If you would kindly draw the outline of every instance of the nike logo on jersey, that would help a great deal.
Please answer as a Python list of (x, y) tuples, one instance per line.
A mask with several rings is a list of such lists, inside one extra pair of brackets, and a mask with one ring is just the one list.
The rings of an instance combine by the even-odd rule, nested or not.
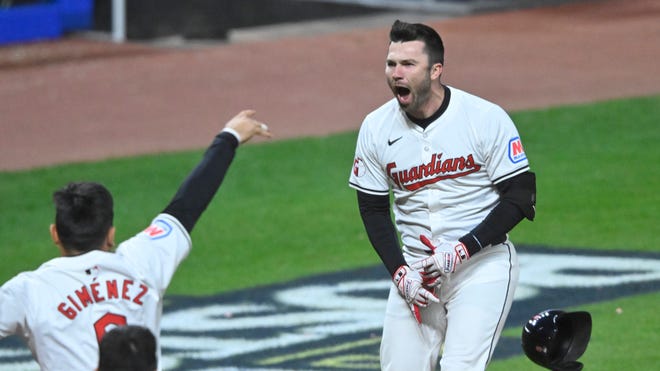
[(401, 139), (402, 139), (402, 136), (393, 140), (389, 140), (388, 138), (388, 145), (390, 146), (392, 145)]
[(386, 167), (388, 176), (399, 188), (413, 191), (429, 184), (432, 184), (442, 180), (458, 178), (479, 171), (481, 166), (476, 164), (472, 154), (466, 156), (446, 159), (442, 159), (442, 153), (434, 154), (429, 162), (408, 169), (398, 170), (395, 162), (388, 163)]

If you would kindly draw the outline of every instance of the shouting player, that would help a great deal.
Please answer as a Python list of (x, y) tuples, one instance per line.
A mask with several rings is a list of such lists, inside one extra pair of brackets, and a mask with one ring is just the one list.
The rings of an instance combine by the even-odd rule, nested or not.
[(101, 184), (88, 182), (70, 183), (54, 193), (55, 222), (50, 228), (50, 234), (62, 255), (43, 264), (36, 270), (19, 274), (0, 287), (0, 339), (16, 333), (24, 339), (42, 370), (93, 370), (98, 366), (99, 343), (105, 333), (115, 327), (125, 325), (137, 325), (147, 327), (154, 335), (159, 336), (164, 293), (176, 269), (191, 249), (191, 231), (218, 189), (234, 157), (238, 145), (247, 141), (256, 135), (271, 136), (266, 125), (253, 118), (255, 111), (247, 110), (241, 112), (231, 119), (214, 139), (200, 162), (183, 182), (171, 201), (146, 229), (118, 246), (114, 253), (113, 200), (108, 190)]
[[(516, 253), (506, 234), (524, 218), (532, 220), (535, 214), (535, 177), (530, 168), (517, 129), (505, 111), (496, 105), (441, 82), (444, 59), (444, 45), (438, 33), (426, 25), (396, 21), (392, 26), (385, 68), (386, 79), (395, 97), (365, 117), (359, 132), (350, 184), (356, 190), (360, 213), (370, 241), (393, 279), (386, 310), (380, 352), (381, 370), (435, 370), (442, 349), (440, 364), (442, 371), (484, 370), (489, 362), (511, 306), (519, 272)], [(392, 192), (394, 217), (403, 246), (399, 247), (399, 237), (390, 216), (390, 191)]]

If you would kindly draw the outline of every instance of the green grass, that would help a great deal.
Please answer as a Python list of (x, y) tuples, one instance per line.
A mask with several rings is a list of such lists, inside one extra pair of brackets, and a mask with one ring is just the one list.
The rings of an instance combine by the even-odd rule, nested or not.
[[(378, 264), (379, 260), (368, 243), (357, 210), (354, 191), (347, 186), (357, 133), (351, 132), (320, 138), (309, 138), (248, 145), (241, 148), (219, 192), (193, 232), (194, 249), (172, 282), (169, 293), (207, 294), (283, 281), (311, 274)], [(660, 132), (660, 96), (513, 113), (538, 182), (537, 220), (532, 223), (524, 221), (511, 233), (515, 242), (556, 246), (657, 251), (659, 239), (656, 232), (658, 215), (660, 176), (658, 171)], [(165, 206), (184, 177), (202, 155), (201, 150), (60, 166), (29, 171), (0, 173), (0, 198), (2, 205), (0, 232), (5, 247), (0, 251), (0, 281), (4, 281), (21, 271), (35, 268), (58, 252), (49, 239), (47, 229), (53, 218), (51, 192), (71, 180), (95, 180), (106, 184), (115, 196), (117, 240), (126, 239), (146, 226), (152, 217)]]
[(537, 220), (533, 223), (522, 223), (513, 232), (514, 241), (558, 246), (594, 247), (610, 249), (626, 249), (657, 252), (660, 239), (656, 233), (660, 206), (660, 173), (657, 165), (660, 161), (660, 96), (627, 100), (612, 101), (589, 105), (517, 113), (512, 115), (519, 128), (528, 157), (537, 176)]
[[(347, 186), (357, 132), (321, 137), (245, 145), (241, 148), (217, 196), (193, 231), (193, 250), (176, 275), (167, 293), (203, 295), (281, 282), (313, 274), (380, 264), (367, 239), (356, 207), (355, 192)], [(658, 236), (660, 174), (657, 165), (660, 161), (660, 96), (648, 97), (515, 113), (511, 115), (517, 124), (533, 169), (536, 173), (538, 190), (537, 219), (532, 223), (524, 221), (511, 233), (515, 243), (635, 251), (658, 251), (660, 240)], [(0, 173), (0, 235), (4, 245), (0, 252), (0, 283), (22, 271), (34, 269), (42, 262), (56, 256), (57, 251), (48, 236), (48, 226), (53, 220), (51, 197), (52, 191), (71, 180), (95, 180), (106, 184), (115, 196), (117, 240), (121, 241), (140, 231), (169, 201), (181, 181), (203, 154), (196, 151), (76, 164), (25, 171)], [(653, 369), (660, 361), (651, 347), (660, 342), (660, 321), (656, 319), (657, 293), (586, 306), (595, 319), (592, 341), (582, 361), (592, 370)], [(541, 370), (522, 356), (494, 363), (488, 370)], [(519, 329), (503, 334), (519, 338)], [(624, 308), (621, 315), (615, 313), (616, 307)]]
[[(240, 150), (216, 198), (193, 231), (194, 249), (175, 277), (169, 292), (206, 294), (282, 281), (310, 274), (376, 264), (378, 260), (367, 240), (357, 210), (354, 191), (347, 186), (357, 133), (351, 132), (327, 137), (291, 140), (244, 146)], [(538, 182), (537, 220), (532, 223), (524, 221), (511, 233), (515, 242), (572, 247), (591, 247), (656, 251), (660, 177), (656, 166), (660, 160), (660, 128), (657, 124), (660, 113), (660, 96), (516, 113), (511, 115), (517, 124)], [(199, 159), (202, 151), (194, 151), (60, 166), (29, 171), (0, 173), (0, 198), (2, 202), (0, 233), (6, 246), (0, 254), (0, 281), (5, 281), (20, 271), (33, 268), (58, 253), (48, 238), (47, 228), (53, 218), (50, 198), (52, 191), (70, 180), (95, 180), (106, 184), (115, 195), (117, 238), (123, 240), (145, 227), (151, 218), (165, 206), (183, 178)]]
[[(271, 283), (320, 272), (376, 264), (378, 259), (369, 246), (360, 221), (353, 190), (347, 186), (354, 148), (355, 132), (324, 138), (304, 139), (245, 146), (241, 148), (219, 192), (193, 231), (193, 252), (181, 267), (171, 285), (168, 292), (204, 294)], [(202, 151), (184, 153), (168, 154), (61, 166), (24, 172), (1, 173), (0, 196), (3, 204), (0, 225), (0, 233), (8, 247), (0, 252), (0, 281), (4, 282), (19, 271), (36, 268), (41, 263), (58, 253), (48, 236), (48, 226), (53, 220), (51, 193), (70, 180), (94, 180), (104, 183), (115, 196), (115, 223), (118, 241), (124, 240), (141, 230), (169, 201), (179, 184), (201, 157)]]
[[(657, 293), (652, 293), (576, 308), (564, 308), (568, 311), (577, 310), (585, 310), (590, 312), (593, 326), (590, 341), (584, 355), (578, 360), (585, 364), (585, 370), (653, 370), (660, 362), (660, 357), (654, 347), (660, 343), (660, 322), (657, 318)], [(494, 371), (527, 370), (544, 370), (544, 368), (535, 365), (523, 355), (501, 361), (493, 362), (487, 370)], [(519, 341), (521, 334), (521, 328), (513, 328), (503, 332), (502, 337), (508, 337)], [(617, 314), (617, 308), (622, 310)]]

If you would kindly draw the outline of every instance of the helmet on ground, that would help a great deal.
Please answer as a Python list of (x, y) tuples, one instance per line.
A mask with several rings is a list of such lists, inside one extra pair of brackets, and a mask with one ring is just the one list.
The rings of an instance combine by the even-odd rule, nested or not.
[(590, 338), (592, 326), (591, 315), (586, 311), (574, 312), (567, 312), (556, 309), (550, 309), (534, 315), (524, 326), (522, 333), (522, 348), (529, 359), (541, 366), (554, 371), (573, 371), (581, 370), (584, 365), (576, 360), (585, 353)]

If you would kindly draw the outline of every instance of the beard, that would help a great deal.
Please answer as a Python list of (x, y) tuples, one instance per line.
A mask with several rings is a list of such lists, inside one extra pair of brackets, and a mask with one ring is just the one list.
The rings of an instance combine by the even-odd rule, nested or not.
[[(431, 96), (431, 87), (432, 81), (428, 76), (416, 86), (403, 87), (395, 86), (393, 81), (390, 81), (389, 85), (401, 108), (403, 110), (414, 117), (416, 117), (421, 113), (422, 109), (428, 102)], [(425, 118), (423, 117), (417, 117), (420, 118)]]

